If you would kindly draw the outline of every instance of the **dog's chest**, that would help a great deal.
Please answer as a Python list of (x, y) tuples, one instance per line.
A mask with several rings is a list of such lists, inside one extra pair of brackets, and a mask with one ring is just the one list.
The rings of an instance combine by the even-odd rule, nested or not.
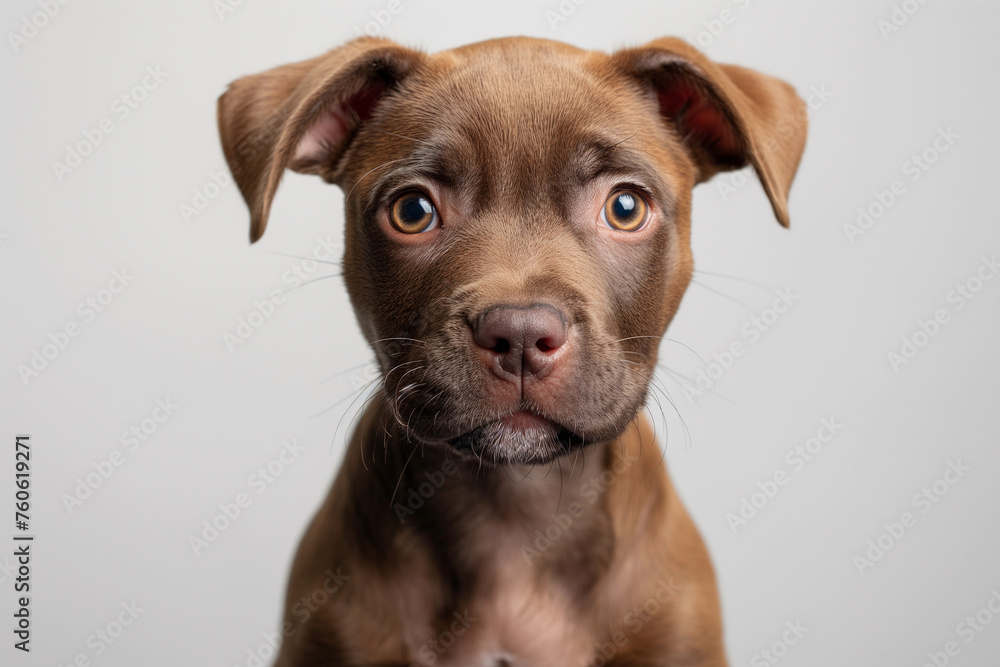
[[(417, 622), (409, 644), (414, 664), (477, 667), (586, 667), (592, 663), (598, 641), (593, 610), (600, 606), (594, 598), (596, 584), (606, 575), (613, 559), (614, 539), (609, 515), (585, 493), (582, 486), (601, 472), (601, 456), (593, 456), (562, 483), (528, 471), (502, 476), (488, 483), (458, 479), (435, 495), (425, 511), (437, 521), (419, 527), (422, 538), (409, 543), (426, 545), (418, 559), (422, 564), (418, 577), (406, 579), (426, 587), (423, 593), (410, 598), (424, 603), (403, 616)], [(448, 610), (442, 619), (441, 607)]]
[(538, 549), (523, 533), (513, 533), (494, 528), (483, 528), (474, 557), (479, 559), (478, 584), (462, 609), (456, 611), (447, 627), (439, 631), (435, 646), (426, 644), (417, 655), (422, 661), (416, 663), (449, 666), (506, 667), (587, 666), (593, 653), (593, 632), (588, 623), (585, 610), (573, 599), (572, 591), (539, 570), (540, 564), (532, 558), (532, 549)]

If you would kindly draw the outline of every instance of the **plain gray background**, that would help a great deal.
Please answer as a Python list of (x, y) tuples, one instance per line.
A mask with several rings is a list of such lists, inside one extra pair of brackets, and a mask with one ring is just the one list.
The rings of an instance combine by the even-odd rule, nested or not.
[[(400, 0), (402, 10), (379, 32), (431, 52), (495, 36), (530, 34), (606, 51), (670, 34), (686, 37), (715, 59), (759, 69), (790, 81), (805, 99), (815, 93), (807, 149), (790, 196), (791, 230), (780, 229), (753, 174), (725, 175), (696, 189), (693, 219), (696, 277), (664, 344), (658, 384), (669, 396), (650, 403), (675, 480), (713, 555), (722, 594), (731, 664), (769, 664), (754, 655), (781, 639), (789, 622), (809, 629), (779, 662), (789, 665), (923, 665), (950, 640), (961, 650), (948, 664), (986, 667), (1000, 660), (1000, 617), (971, 634), (958, 627), (1000, 591), (998, 444), (1000, 278), (978, 282), (977, 271), (1000, 252), (996, 169), (1000, 6), (984, 1), (810, 2), (775, 0), (691, 2), (423, 2)], [(12, 649), (12, 548), (0, 546), (0, 663), (67, 666), (81, 653), (97, 665), (247, 665), (279, 620), (286, 575), (297, 539), (332, 481), (369, 359), (335, 265), (302, 265), (323, 240), (341, 246), (343, 194), (313, 177), (288, 173), (279, 191), (266, 237), (252, 248), (247, 242), (248, 214), (234, 186), (212, 189), (212, 173), (225, 169), (215, 125), (215, 102), (229, 80), (314, 55), (356, 36), (389, 2), (243, 2), (222, 14), (210, 0), (146, 3), (77, 0), (40, 19), (38, 2), (20, 0), (3, 4), (0, 278), (2, 303), (0, 540), (8, 546), (13, 525), (13, 435), (30, 432), (33, 443), (33, 650), (29, 657)], [(253, 500), (211, 546), (196, 556), (188, 541), (241, 492)], [(248, 341), (230, 350), (224, 338), (274, 290), (289, 290)], [(105, 119), (114, 130), (61, 181), (52, 166)], [(788, 481), (735, 533), (727, 516), (782, 470)], [(863, 574), (856, 561), (906, 511), (916, 522)], [(735, 342), (746, 348), (701, 396), (683, 387)], [(249, 478), (293, 440), (305, 451), (263, 490)], [(122, 464), (71, 512), (64, 499), (117, 450)], [(143, 611), (98, 657), (94, 634), (134, 601)], [(785, 455), (815, 436), (824, 418), (843, 426), (807, 463), (794, 465)], [(18, 372), (71, 322), (80, 329), (35, 377)], [(121, 434), (157, 414), (157, 399), (177, 406), (133, 452)], [(775, 290), (790, 290), (795, 302), (755, 340), (746, 333), (777, 299)], [(862, 234), (850, 234), (862, 207), (875, 209), (897, 179), (904, 188)], [(142, 82), (149, 67), (164, 74), (125, 117), (117, 100)], [(951, 463), (968, 469), (926, 504), (913, 497), (943, 478)], [(887, 355), (902, 352), (904, 337), (924, 344), (896, 369)], [(319, 281), (291, 290), (287, 277), (296, 266)], [(918, 333), (938, 310), (947, 318), (931, 338)], [(114, 296), (92, 320), (80, 302)], [(971, 300), (948, 293), (969, 283)], [(112, 272), (132, 277), (122, 291)], [(181, 206), (204, 206), (186, 217)]]

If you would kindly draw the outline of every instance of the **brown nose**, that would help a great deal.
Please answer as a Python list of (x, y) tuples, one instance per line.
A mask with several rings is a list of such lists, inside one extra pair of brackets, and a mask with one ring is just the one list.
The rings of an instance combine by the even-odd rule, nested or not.
[(474, 340), (478, 347), (490, 354), (504, 371), (515, 376), (530, 375), (541, 377), (549, 372), (558, 351), (567, 341), (567, 321), (561, 311), (547, 304), (535, 304), (523, 307), (502, 305), (490, 308), (473, 321)]

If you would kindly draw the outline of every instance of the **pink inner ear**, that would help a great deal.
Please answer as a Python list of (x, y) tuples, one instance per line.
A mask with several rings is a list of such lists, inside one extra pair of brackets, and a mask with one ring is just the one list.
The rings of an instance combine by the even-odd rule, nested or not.
[(731, 124), (720, 110), (697, 87), (679, 82), (673, 82), (659, 90), (658, 96), (661, 112), (676, 123), (682, 136), (690, 135), (697, 141), (723, 161), (742, 163), (744, 158), (742, 149)]
[(369, 120), (372, 116), (385, 90), (385, 86), (380, 83), (375, 84), (363, 89), (348, 99), (345, 106), (353, 110), (357, 117), (363, 122)]
[(346, 100), (335, 103), (316, 120), (303, 136), (296, 149), (293, 161), (321, 161), (333, 151), (342, 146), (344, 141), (360, 122), (365, 122), (372, 117), (385, 89), (382, 84), (375, 84), (362, 89)]

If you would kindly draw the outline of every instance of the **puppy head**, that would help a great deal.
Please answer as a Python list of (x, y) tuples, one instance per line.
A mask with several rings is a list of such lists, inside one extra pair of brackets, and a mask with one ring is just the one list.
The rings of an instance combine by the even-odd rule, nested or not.
[(511, 37), (429, 55), (379, 39), (359, 39), (320, 57), (237, 80), (219, 100), (219, 124), (226, 158), (251, 212), (251, 241), (262, 236), (274, 194), (285, 168), (315, 174), (344, 189), (347, 220), (344, 276), (361, 328), (378, 356), (392, 413), (409, 439), (449, 447), (488, 463), (544, 462), (588, 443), (612, 440), (626, 428), (644, 402), (660, 338), (677, 309), (692, 272), (689, 238), (691, 188), (718, 172), (753, 164), (780, 223), (787, 225), (786, 197), (805, 142), (805, 106), (786, 83), (742, 68), (715, 64), (681, 40), (664, 39), (608, 55), (544, 40)]

